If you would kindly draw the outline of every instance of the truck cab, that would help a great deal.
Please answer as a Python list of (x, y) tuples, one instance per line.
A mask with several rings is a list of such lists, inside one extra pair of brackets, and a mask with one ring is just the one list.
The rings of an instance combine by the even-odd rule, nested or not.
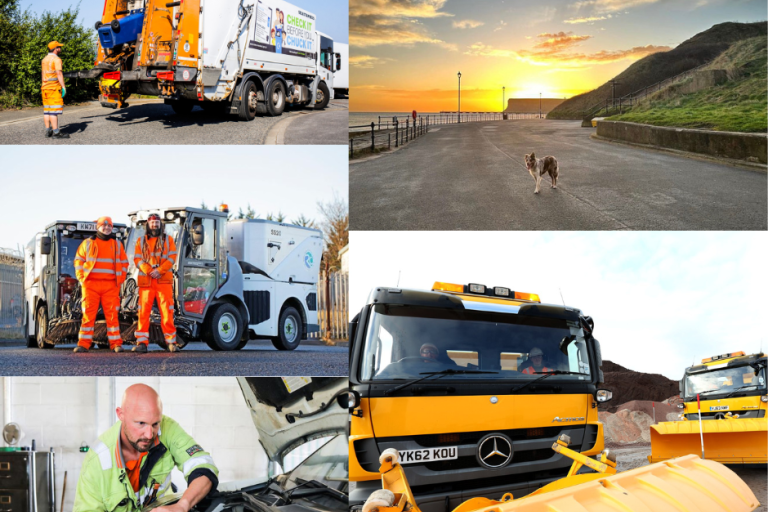
[[(28, 347), (50, 348), (57, 343), (76, 342), (80, 318), (80, 287), (75, 275), (74, 258), (81, 243), (87, 238), (96, 236), (96, 223), (87, 221), (58, 220), (46, 226), (44, 230), (36, 234), (25, 247), (24, 287), (25, 291), (24, 322)], [(127, 226), (123, 224), (115, 224), (112, 229), (116, 239), (122, 243), (127, 234)], [(65, 326), (73, 323), (78, 326), (74, 330)], [(97, 321), (103, 320), (103, 314), (100, 310)]]
[(350, 384), (353, 395), (350, 442), (350, 480), (357, 482), (349, 503), (358, 507), (380, 484), (379, 457), (388, 447), (397, 449), (414, 495), (425, 512), (449, 511), (471, 497), (499, 498), (508, 491), (521, 496), (567, 474), (571, 460), (549, 449), (562, 433), (570, 436), (572, 448), (588, 456), (602, 452), (604, 445), (602, 424), (597, 419), (597, 404), (610, 399), (610, 391), (597, 389), (602, 378), (600, 345), (592, 335), (594, 323), (576, 308), (541, 303), (538, 295), (502, 287), (436, 282), (430, 291), (380, 287), (372, 291), (366, 304), (350, 325)]

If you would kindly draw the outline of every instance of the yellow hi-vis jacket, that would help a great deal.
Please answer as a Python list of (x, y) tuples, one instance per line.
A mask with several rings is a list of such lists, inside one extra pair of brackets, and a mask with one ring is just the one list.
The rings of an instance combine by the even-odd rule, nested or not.
[[(77, 487), (73, 512), (114, 511), (126, 512), (139, 511), (155, 499), (159, 498), (171, 489), (171, 472), (175, 466), (183, 473), (188, 483), (200, 476), (207, 476), (213, 484), (211, 491), (215, 490), (218, 484), (218, 471), (209, 453), (205, 451), (171, 418), (163, 415), (155, 442), (141, 462), (139, 490), (134, 492), (128, 477), (122, 455), (120, 436), (121, 424), (120, 420), (99, 437), (99, 442), (88, 452), (82, 465)], [(157, 483), (157, 493), (153, 491)]]

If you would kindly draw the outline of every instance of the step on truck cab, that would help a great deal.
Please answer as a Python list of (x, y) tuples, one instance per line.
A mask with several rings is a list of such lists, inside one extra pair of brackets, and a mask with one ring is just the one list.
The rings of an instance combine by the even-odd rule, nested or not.
[(682, 399), (680, 421), (664, 422), (651, 426), (652, 453), (648, 460), (656, 462), (692, 453), (702, 456), (702, 443), (705, 458), (727, 464), (750, 464), (765, 465), (768, 461), (768, 388), (766, 370), (768, 359), (765, 353), (746, 354), (742, 351), (723, 354), (703, 359), (701, 364), (688, 367), (680, 383), (680, 395)]
[[(49, 224), (32, 238), (24, 250), (25, 265), (23, 278), (25, 294), (24, 311), (24, 329), (28, 347), (51, 348), (56, 343), (76, 343), (81, 316), (80, 307), (81, 296), (80, 287), (75, 274), (74, 261), (78, 248), (85, 239), (96, 235), (96, 223), (91, 221), (59, 220)], [(127, 235), (127, 225), (114, 223), (113, 232), (117, 240), (121, 242)], [(103, 313), (100, 309), (97, 318), (97, 324), (103, 324)]]
[(445, 512), (474, 496), (498, 499), (509, 491), (520, 497), (567, 474), (571, 460), (551, 450), (551, 446), (563, 433), (571, 438), (571, 448), (587, 456), (602, 452), (604, 446), (603, 429), (598, 419), (598, 402), (610, 400), (611, 392), (597, 388), (602, 381), (600, 344), (592, 335), (594, 322), (575, 308), (541, 303), (537, 294), (517, 292), (508, 288), (436, 282), (430, 291), (375, 287), (363, 309), (350, 322), (350, 381), (353, 407), (349, 445), (351, 481), (357, 482), (349, 503), (357, 508), (380, 485), (379, 456), (389, 447), (398, 450), (411, 488), (423, 512)]
[[(228, 209), (223, 204), (219, 211), (185, 207), (171, 207), (131, 212), (131, 231), (125, 247), (130, 264), (123, 295), (123, 313), (137, 319), (138, 311), (138, 289), (136, 283), (139, 271), (133, 261), (136, 240), (145, 234), (148, 215), (156, 212), (163, 219), (165, 233), (175, 241), (178, 254), (174, 268), (175, 322), (181, 345), (196, 340), (205, 341), (213, 350), (240, 350), (251, 339), (270, 339), (278, 350), (294, 350), (306, 334), (319, 331), (317, 316), (317, 285), (322, 248), (322, 236), (319, 230), (259, 219), (228, 221)], [(162, 346), (163, 340), (158, 315), (154, 312), (149, 340)]]
[(65, 73), (66, 77), (100, 78), (100, 102), (105, 107), (122, 108), (131, 94), (159, 96), (179, 114), (189, 113), (195, 105), (236, 114), (243, 120), (251, 120), (257, 115), (280, 116), (287, 106), (325, 108), (333, 97), (334, 47), (332, 38), (318, 31), (316, 15), (282, 0), (106, 0), (102, 17), (96, 24), (99, 45), (94, 69)]

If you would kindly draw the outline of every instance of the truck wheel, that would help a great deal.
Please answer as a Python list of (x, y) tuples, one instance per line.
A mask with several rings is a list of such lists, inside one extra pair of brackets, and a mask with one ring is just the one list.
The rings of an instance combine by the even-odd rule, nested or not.
[(227, 303), (223, 303), (216, 308), (209, 317), (206, 330), (207, 331), (206, 342), (213, 350), (222, 350), (227, 351), (236, 350), (240, 344), (243, 331), (243, 324), (242, 319), (238, 310), (235, 306)]
[(174, 111), (178, 115), (185, 115), (190, 114), (194, 107), (194, 103), (186, 101), (172, 101), (171, 105)]
[(101, 21), (97, 21), (95, 24), (95, 28), (97, 32), (103, 25)]
[(116, 19), (115, 19), (111, 21), (110, 26), (113, 32), (118, 33), (120, 30), (120, 22)]
[(45, 306), (38, 307), (36, 318), (37, 322), (36, 333), (36, 337), (37, 347), (41, 349), (48, 349), (54, 346), (45, 341), (45, 338), (47, 334), (48, 326), (48, 315)]
[(288, 307), (281, 314), (278, 327), (278, 336), (272, 339), (273, 345), (279, 350), (293, 350), (298, 347), (303, 337), (301, 316), (296, 309), (292, 307)]
[(267, 112), (269, 116), (278, 116), (282, 114), (285, 109), (286, 103), (286, 97), (284, 85), (280, 80), (273, 80), (269, 85), (266, 97), (267, 101)]
[(257, 111), (258, 95), (258, 91), (255, 82), (249, 81), (245, 84), (244, 84), (238, 113), (239, 119), (246, 121), (250, 121), (254, 119)]
[(321, 110), (326, 108), (330, 100), (330, 95), (329, 90), (325, 82), (320, 82), (317, 88), (315, 110)]

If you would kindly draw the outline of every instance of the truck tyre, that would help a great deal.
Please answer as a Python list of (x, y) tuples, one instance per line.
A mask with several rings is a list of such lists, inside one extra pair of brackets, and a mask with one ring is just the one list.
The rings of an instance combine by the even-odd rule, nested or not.
[(325, 82), (319, 82), (317, 90), (316, 97), (315, 110), (322, 110), (326, 108), (329, 103), (330, 99), (330, 95), (329, 90)]
[(120, 24), (118, 20), (116, 19), (115, 19), (110, 22), (110, 26), (113, 32), (118, 33), (120, 30)]
[(239, 107), (238, 115), (240, 120), (249, 121), (253, 120), (255, 117), (257, 109), (257, 99), (258, 91), (254, 81), (249, 81), (244, 84)]
[(286, 97), (285, 88), (282, 81), (275, 79), (269, 84), (266, 96), (266, 106), (268, 115), (273, 117), (281, 115), (285, 109), (286, 105)]
[(95, 28), (97, 32), (103, 25), (101, 21), (97, 21), (95, 24)]
[(293, 350), (299, 346), (303, 336), (302, 320), (300, 315), (296, 309), (292, 307), (287, 307), (280, 316), (278, 327), (278, 336), (271, 339), (273, 344), (278, 350)]
[(211, 314), (208, 320), (206, 330), (207, 331), (206, 342), (212, 350), (235, 351), (240, 344), (243, 331), (243, 322), (240, 313), (236, 307), (227, 303), (222, 303)]
[(171, 105), (174, 111), (178, 115), (188, 115), (192, 111), (194, 107), (194, 103), (187, 101), (172, 101)]
[(42, 306), (38, 308), (36, 316), (36, 339), (37, 347), (41, 349), (48, 349), (54, 346), (45, 341), (45, 338), (47, 334), (48, 324), (48, 315), (45, 306)]

